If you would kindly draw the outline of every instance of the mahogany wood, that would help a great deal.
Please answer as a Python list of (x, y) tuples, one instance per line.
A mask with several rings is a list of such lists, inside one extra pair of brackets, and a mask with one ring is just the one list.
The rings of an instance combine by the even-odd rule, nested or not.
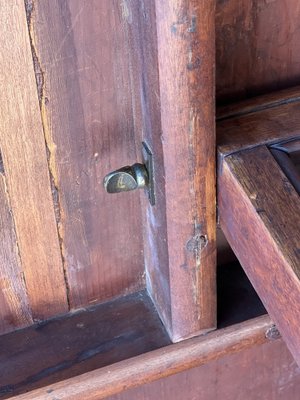
[(1, 366), (0, 383), (0, 398), (4, 399), (20, 393), (51, 384), (114, 363), (167, 345), (170, 341), (146, 292), (140, 292), (99, 306), (79, 311), (64, 318), (47, 321), (26, 329), (17, 331), (11, 334), (0, 337), (0, 362)]
[(299, 195), (300, 195), (300, 173), (297, 169), (295, 164), (290, 156), (286, 153), (276, 148), (270, 148), (270, 150), (273, 156), (279, 164), (282, 170), (288, 178), (289, 180), (292, 184)]
[(216, 23), (216, 70), (217, 82), (216, 89), (218, 101), (223, 103), (277, 90), (300, 84), (299, 64), (300, 60), (300, 36), (299, 32), (300, 4), (298, 0), (217, 0)]
[(264, 145), (253, 149), (247, 150), (223, 158), (218, 180), (219, 194), (219, 213), (221, 226), (230, 244), (233, 249), (265, 306), (277, 325), (296, 361), (300, 364), (300, 329), (299, 325), (300, 307), (300, 254), (299, 250), (300, 236), (300, 200), (299, 196), (280, 168), (268, 149)]
[[(8, 246), (18, 247), (30, 306), (34, 319), (43, 319), (68, 310), (65, 282), (52, 198), (45, 144), (39, 106), (24, 5), (22, 0), (11, 2), (6, 2), (1, 5), (0, 16), (1, 36), (2, 40), (0, 56), (1, 76), (0, 105), (0, 145), (9, 196), (15, 226), (17, 245), (14, 237)], [(16, 277), (16, 283), (8, 280), (7, 287), (20, 286), (20, 271), (17, 266), (9, 279)], [(28, 319), (28, 310), (23, 319)], [(6, 306), (0, 303), (0, 308)]]
[(119, 1), (46, 0), (39, 2), (27, 2), (29, 26), (34, 54), (36, 59), (36, 70), (45, 134), (49, 155), (50, 169), (56, 192), (57, 215), (60, 239), (66, 272), (70, 306), (74, 308), (101, 301), (138, 290), (145, 286), (143, 274), (143, 251), (140, 202), (138, 191), (109, 196), (102, 187), (103, 177), (110, 171), (137, 161), (129, 73), (129, 55), (124, 27), (126, 10)]
[(300, 371), (283, 341), (279, 340), (275, 342), (261, 345), (256, 345), (235, 354), (230, 354), (201, 366), (137, 388), (119, 394), (108, 398), (107, 400), (183, 400), (233, 400), (237, 399), (254, 400), (298, 400), (300, 387)]
[(287, 104), (281, 105), (275, 107), (236, 117), (219, 121), (217, 125), (217, 136), (218, 152), (222, 157), (242, 150), (264, 144), (269, 144), (299, 137), (300, 127), (300, 102), (292, 102)]
[(133, 74), (136, 117), (136, 122), (154, 153), (156, 189), (156, 207), (146, 206), (145, 256), (147, 287), (174, 342), (211, 329), (216, 325), (215, 275), (215, 249), (216, 245), (215, 210), (215, 161), (214, 104), (214, 1), (193, 1), (175, 1), (155, 1), (152, 8), (148, 2), (126, 2), (128, 18), (130, 39), (135, 43), (137, 65), (134, 66)]
[(206, 336), (201, 336), (168, 346), (163, 349), (153, 351), (116, 364), (75, 377), (13, 398), (17, 400), (51, 400), (55, 398), (61, 400), (99, 400), (131, 388), (176, 374), (221, 358), (229, 354), (237, 353), (267, 342), (270, 330), (274, 326), (267, 315), (256, 319), (213, 332)]
[(257, 112), (266, 109), (276, 107), (286, 104), (300, 101), (300, 86), (296, 86), (291, 88), (281, 90), (250, 98), (240, 101), (217, 107), (216, 111), (217, 115), (217, 120), (227, 119), (239, 116), (246, 114)]

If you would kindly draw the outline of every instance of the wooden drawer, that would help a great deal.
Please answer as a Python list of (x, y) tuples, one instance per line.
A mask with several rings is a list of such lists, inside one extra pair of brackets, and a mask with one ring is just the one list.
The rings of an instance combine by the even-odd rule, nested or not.
[[(300, 306), (300, 284), (299, 280), (300, 268), (300, 255), (299, 246), (300, 242), (299, 151), (300, 138), (299, 111), (299, 103), (296, 96), (294, 102), (278, 105), (274, 104), (266, 109), (242, 116), (225, 119), (219, 123), (220, 139), (219, 151), (220, 159), (218, 184), (219, 188), (219, 208), (220, 224), (231, 246), (268, 311), (278, 327), (296, 360), (300, 363), (300, 332), (299, 328)], [(223, 142), (225, 135), (229, 139), (227, 143)], [(239, 143), (237, 137), (244, 137)]]

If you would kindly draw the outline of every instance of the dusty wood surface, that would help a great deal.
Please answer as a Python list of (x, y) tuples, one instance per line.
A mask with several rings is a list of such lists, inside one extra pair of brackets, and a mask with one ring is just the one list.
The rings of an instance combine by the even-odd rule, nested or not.
[(102, 186), (103, 177), (110, 171), (137, 161), (129, 73), (129, 59), (124, 24), (126, 10), (119, 1), (53, 0), (35, 1), (33, 9), (28, 8), (30, 30), (38, 65), (37, 73), (40, 77), (39, 89), (43, 120), (49, 154), (51, 174), (57, 190), (59, 231), (68, 283), (70, 306), (77, 307), (135, 291), (144, 286), (143, 275), (143, 257), (140, 202), (138, 192), (124, 193), (117, 195), (107, 195)]
[(30, 305), (34, 319), (43, 319), (64, 312), (68, 309), (63, 269), (52, 198), (43, 130), (41, 119), (31, 51), (25, 13), (24, 1), (19, 0), (12, 2), (6, 2), (1, 5), (0, 18), (1, 34), (2, 40), (0, 58), (1, 71), (0, 112), (0, 145), (15, 226), (18, 245)]
[(4, 399), (8, 397), (78, 375), (158, 348), (167, 345), (170, 341), (149, 298), (143, 291), (99, 306), (79, 311), (67, 317), (50, 321), (0, 337), (0, 362), (1, 366), (0, 387), (0, 398)]
[(265, 145), (254, 149), (245, 151), (226, 157), (221, 167), (221, 171), (218, 179), (219, 199), (219, 213), (221, 226), (230, 244), (246, 272), (253, 285), (271, 316), (276, 323), (284, 339), (297, 362), (300, 363), (300, 330), (299, 326), (300, 306), (300, 255), (299, 251), (300, 233), (300, 200), (299, 196)]
[(283, 341), (279, 341), (255, 346), (232, 355), (228, 355), (197, 368), (185, 371), (181, 373), (108, 398), (106, 400), (154, 400), (158, 399), (165, 400), (196, 400), (231, 400), (238, 399), (255, 400), (259, 399), (270, 400), (298, 400), (300, 387), (300, 371)]
[(0, 172), (0, 262), (0, 334), (6, 333), (15, 329), (32, 323), (31, 312), (27, 297), (25, 284), (23, 279), (20, 260), (15, 232), (13, 219), (11, 213), (8, 195), (4, 175)]
[(99, 400), (135, 387), (187, 370), (194, 367), (206, 364), (211, 361), (219, 359), (229, 354), (237, 353), (268, 341), (267, 336), (273, 326), (268, 316), (260, 317), (260, 318), (213, 332), (206, 336), (201, 336), (168, 346), (164, 348), (118, 363), (114, 365), (90, 372), (26, 394), (14, 397), (17, 400), (51, 400), (55, 398), (61, 400)]
[[(149, 256), (146, 260), (148, 288), (173, 340), (177, 341), (214, 327), (216, 322), (215, 275), (216, 236), (215, 219), (215, 160), (214, 103), (214, 1), (183, 1), (167, 2), (155, 1), (157, 35), (157, 60), (153, 59), (158, 65), (159, 84), (157, 88), (157, 78), (150, 75), (149, 68), (147, 74), (148, 83), (154, 82), (155, 94), (159, 97), (161, 126), (159, 131), (150, 133), (150, 126), (147, 127), (145, 137), (151, 146), (159, 149), (159, 156), (156, 160), (156, 173), (164, 192), (160, 194), (160, 188), (157, 184), (157, 209), (148, 209), (148, 238), (147, 243)], [(160, 240), (165, 241), (166, 255), (160, 259), (152, 256), (156, 252), (155, 243), (156, 226), (166, 222), (166, 231), (161, 230)], [(160, 219), (159, 207), (165, 211), (165, 219)]]
[(217, 124), (217, 141), (219, 154), (223, 156), (262, 144), (274, 143), (289, 139), (295, 138), (299, 136), (300, 128), (300, 101), (294, 103), (286, 104), (237, 117), (219, 121)]
[(300, 35), (299, 31), (300, 5), (299, 0), (270, 0), (266, 1), (260, 0), (217, 0), (216, 25), (216, 65), (217, 97), (219, 102), (235, 101), (244, 98), (300, 84), (299, 66), (300, 58)]

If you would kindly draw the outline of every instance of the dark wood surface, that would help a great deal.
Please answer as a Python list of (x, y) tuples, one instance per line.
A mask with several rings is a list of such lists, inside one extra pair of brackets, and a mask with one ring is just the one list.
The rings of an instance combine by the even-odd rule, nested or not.
[(267, 315), (256, 319), (213, 332), (208, 335), (201, 336), (177, 343), (134, 358), (63, 381), (20, 396), (14, 397), (19, 400), (51, 400), (56, 399), (63, 400), (67, 399), (78, 400), (99, 400), (135, 387), (185, 371), (198, 366), (206, 364), (214, 360), (218, 360), (227, 355), (241, 352), (245, 350), (278, 338), (278, 333), (274, 334), (274, 326)]
[(216, 25), (216, 89), (218, 102), (224, 103), (241, 99), (300, 84), (299, 64), (300, 60), (300, 33), (299, 29), (300, 9), (300, 4), (298, 0), (217, 0)]
[[(299, 195), (300, 195), (300, 172), (298, 168), (297, 167), (297, 158), (293, 158), (287, 153), (283, 151), (276, 148), (271, 147), (270, 150), (273, 156), (280, 166), (282, 170), (289, 180)], [(300, 141), (296, 141), (299, 143)]]
[(227, 119), (239, 116), (246, 114), (253, 113), (266, 109), (280, 106), (286, 104), (300, 101), (300, 86), (296, 86), (290, 88), (272, 92), (266, 94), (227, 104), (228, 105), (218, 106), (216, 110), (217, 120)]
[(218, 399), (227, 400), (243, 399), (248, 400), (298, 400), (300, 388), (300, 371), (282, 340), (260, 345), (256, 345), (232, 355), (228, 355), (204, 365), (143, 386), (108, 398), (107, 400), (183, 400), (214, 400)]
[(170, 341), (159, 319), (149, 298), (143, 291), (99, 306), (79, 311), (62, 319), (55, 319), (0, 337), (0, 363), (1, 367), (0, 382), (0, 398), (2, 399), (81, 374), (167, 345)]
[[(25, 313), (18, 318), (22, 326), (25, 320), (30, 321), (29, 313), (35, 319), (42, 319), (65, 312), (68, 308), (64, 275), (53, 205), (43, 129), (40, 113), (24, 4), (21, 0), (11, 3), (2, 3), (0, 11), (0, 21), (2, 42), (0, 56), (1, 79), (0, 102), (0, 145), (5, 175), (5, 196), (9, 197), (9, 205), (14, 223), (15, 234), (11, 232), (11, 216), (7, 218), (1, 234), (5, 236), (5, 241), (0, 244), (7, 247), (1, 250), (8, 256), (0, 266), (2, 275), (0, 286), (2, 293), (0, 307), (6, 314), (8, 310), (3, 297), (10, 298), (11, 315), (7, 314), (2, 326), (9, 324), (10, 318), (17, 325), (15, 305)], [(21, 266), (11, 261), (12, 253), (18, 253), (21, 261)], [(24, 282), (26, 286), (27, 299), (25, 299)], [(1, 207), (6, 206), (2, 202)]]
[[(300, 127), (300, 102), (293, 102), (287, 104), (279, 105), (275, 107), (244, 115), (228, 119), (222, 120), (217, 123), (217, 137), (218, 151), (220, 155), (225, 156), (242, 150), (248, 148), (254, 147), (263, 144), (269, 144), (299, 137)], [(260, 104), (259, 98), (256, 103)]]
[(226, 265), (218, 265), (217, 272), (217, 304), (218, 314), (217, 312), (218, 329), (222, 328), (248, 320), (266, 314), (266, 311), (259, 297), (252, 286), (243, 269), (239, 263), (236, 261)]
[(70, 307), (75, 308), (138, 290), (145, 285), (143, 275), (143, 249), (139, 193), (135, 192), (107, 195), (102, 186), (103, 177), (112, 170), (139, 161), (136, 153), (129, 71), (130, 63), (125, 31), (126, 10), (119, 1), (75, 0), (45, 0), (40, 2), (28, 2), (28, 17), (34, 54), (36, 58), (36, 72), (51, 175), (55, 189), (55, 200), (57, 208), (57, 220), (67, 280)]
[(253, 285), (271, 316), (276, 323), (283, 337), (297, 362), (300, 363), (300, 330), (299, 326), (300, 306), (300, 254), (299, 250), (300, 234), (300, 198), (295, 190), (269, 151), (264, 145), (259, 147), (234, 154), (225, 158), (221, 166), (218, 181), (219, 210), (220, 224), (230, 244), (246, 272)]
[(145, 216), (145, 258), (147, 287), (174, 342), (212, 328), (216, 325), (215, 272), (215, 163), (214, 102), (214, 1), (185, 1), (161, 2), (132, 1), (125, 3), (130, 45), (134, 50), (132, 79), (134, 89), (135, 121), (143, 138), (154, 152), (156, 204), (153, 208), (143, 200), (143, 208)]

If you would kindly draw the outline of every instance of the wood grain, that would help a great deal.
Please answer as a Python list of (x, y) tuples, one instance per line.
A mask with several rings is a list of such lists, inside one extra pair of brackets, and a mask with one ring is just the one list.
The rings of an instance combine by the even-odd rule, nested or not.
[(299, 64), (300, 60), (300, 33), (299, 29), (300, 5), (299, 0), (272, 0), (268, 1), (260, 0), (218, 0), (216, 16), (216, 67), (217, 83), (216, 88), (218, 101), (222, 103), (241, 99), (300, 84)]
[[(159, 149), (161, 155), (155, 161), (156, 174), (161, 176), (156, 181), (162, 185), (155, 187), (158, 194), (156, 208), (165, 209), (165, 220), (160, 218), (160, 212), (155, 209), (148, 209), (149, 238), (147, 243), (149, 255), (156, 251), (154, 235), (157, 231), (156, 225), (166, 223), (166, 235), (159, 238), (164, 241), (168, 255), (160, 259), (154, 257), (146, 259), (148, 289), (174, 342), (211, 329), (216, 325), (215, 275), (216, 253), (215, 200), (215, 155), (214, 106), (214, 1), (155, 1), (157, 36), (157, 59), (159, 82), (159, 87), (155, 86), (160, 106), (160, 130), (151, 134), (147, 131), (146, 138), (152, 146)], [(164, 192), (160, 193), (162, 187)]]
[(280, 106), (286, 104), (300, 101), (300, 86), (296, 86), (290, 88), (276, 91), (259, 96), (254, 97), (217, 107), (216, 112), (217, 116), (217, 120), (227, 119), (239, 116), (246, 114), (253, 113), (267, 109)]
[(0, 94), (0, 145), (15, 224), (16, 233), (28, 295), (30, 305), (34, 319), (43, 319), (53, 315), (67, 311), (68, 307), (62, 262), (50, 186), (45, 144), (39, 106), (24, 5), (24, 1), (18, 0), (11, 3), (6, 2), (1, 5), (0, 20), (2, 42), (0, 56), (1, 73), (0, 80), (1, 89)]
[(25, 284), (22, 275), (21, 264), (18, 252), (18, 247), (15, 233), (13, 220), (9, 204), (9, 200), (4, 175), (0, 173), (0, 259), (0, 335), (18, 328), (28, 325), (32, 322), (31, 312), (27, 296)]
[(270, 150), (273, 156), (280, 166), (282, 170), (299, 195), (300, 195), (300, 173), (297, 168), (290, 155), (280, 150), (271, 147)]
[(221, 167), (221, 172), (218, 179), (219, 193), (219, 212), (221, 226), (230, 245), (233, 249), (257, 292), (281, 333), (296, 361), (300, 364), (300, 330), (299, 326), (300, 306), (300, 255), (299, 251), (300, 233), (300, 198), (265, 145), (254, 149), (248, 150), (226, 157)]
[(103, 177), (110, 171), (138, 161), (135, 146), (135, 133), (133, 123), (129, 70), (129, 57), (124, 26), (124, 10), (119, 1), (73, 0), (45, 0), (40, 2), (35, 2), (29, 16), (31, 35), (42, 76), (40, 88), (43, 119), (50, 158), (51, 173), (57, 190), (59, 214), (59, 229), (69, 290), (70, 303), (72, 308), (101, 301), (135, 291), (145, 286), (143, 275), (143, 249), (139, 192), (123, 193), (115, 195), (107, 195), (102, 186)]
[(252, 347), (234, 354), (230, 354), (204, 365), (143, 386), (135, 389), (129, 390), (118, 395), (107, 398), (107, 400), (154, 400), (158, 399), (167, 400), (196, 400), (231, 400), (238, 399), (255, 400), (259, 399), (270, 400), (298, 400), (300, 387), (300, 371), (283, 341), (279, 340), (275, 342), (252, 346)]
[(222, 358), (227, 355), (241, 352), (268, 341), (266, 334), (274, 326), (267, 315), (250, 321), (213, 332), (206, 336), (201, 336), (171, 345), (163, 349), (153, 351), (116, 364), (75, 377), (13, 398), (17, 400), (51, 400), (55, 398), (61, 400), (99, 400), (126, 390), (194, 368)]
[(3, 399), (66, 379), (138, 355), (168, 345), (170, 341), (156, 312), (151, 301), (145, 292), (140, 292), (89, 309), (80, 311), (63, 318), (51, 320), (1, 337), (0, 342), (1, 353), (0, 358), (1, 367), (0, 386), (0, 398)]
[(221, 156), (225, 156), (242, 150), (264, 144), (270, 144), (299, 137), (300, 125), (300, 102), (296, 102), (277, 106), (273, 108), (263, 110), (229, 119), (219, 121), (217, 124), (217, 137), (218, 151)]

